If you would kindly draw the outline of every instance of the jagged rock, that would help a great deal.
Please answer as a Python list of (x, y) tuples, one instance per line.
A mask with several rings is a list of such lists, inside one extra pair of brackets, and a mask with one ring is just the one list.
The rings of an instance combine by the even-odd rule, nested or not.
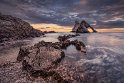
[[(17, 58), (17, 62), (16, 62), (12, 65), (10, 65), (10, 67), (7, 65), (3, 66), (2, 64), (0, 67), (1, 67), (0, 69), (5, 72), (3, 73), (2, 71), (1, 75), (6, 74), (4, 75), (7, 79), (8, 76), (8, 80), (5, 80), (4, 77), (2, 77), (2, 82), (4, 83), (4, 80), (5, 82), (14, 83), (23, 82), (23, 79), (26, 83), (30, 82), (34, 82), (38, 83), (35, 80), (40, 78), (40, 82), (51, 83), (71, 83), (75, 82), (77, 83), (81, 83), (83, 78), (81, 76), (79, 72), (77, 72), (77, 67), (73, 67), (72, 62), (73, 61), (66, 61), (65, 54), (65, 53), (61, 50), (66, 48), (70, 45), (76, 45), (76, 43), (79, 43), (79, 45), (83, 45), (82, 43), (76, 40), (75, 41), (65, 40), (66, 41), (51, 43), (53, 42), (46, 42), (42, 41), (38, 43), (33, 46), (31, 46), (21, 47)], [(11, 79), (14, 77), (16, 79)], [(9, 71), (8, 73), (8, 69), (9, 67)], [(64, 47), (65, 45), (65, 48), (61, 48)], [(12, 73), (12, 77), (11, 75)], [(2, 70), (3, 69), (5, 70)]]
[(69, 46), (71, 45), (71, 41), (70, 40), (66, 40), (62, 42), (60, 43), (62, 43), (60, 47), (62, 48), (60, 49), (65, 49)]
[(58, 39), (60, 42), (63, 41), (64, 41), (70, 38), (75, 37), (80, 35), (78, 34), (72, 35), (68, 34), (70, 35), (59, 36)]
[(97, 32), (94, 28), (89, 25), (91, 24), (88, 24), (84, 19), (83, 22), (82, 20), (80, 24), (78, 21), (75, 21), (75, 24), (72, 30), (72, 32), (81, 33), (90, 33), (90, 30), (89, 32), (88, 28), (92, 28), (90, 29), (94, 32)]
[(10, 15), (4, 15), (0, 14), (0, 43), (4, 42), (5, 41), (17, 39), (22, 39), (30, 37), (37, 37), (43, 34), (41, 31), (35, 29), (31, 26), (30, 25), (30, 24), (18, 18), (14, 17)]
[(75, 35), (70, 35), (64, 36), (66, 35), (62, 36), (59, 36), (58, 39), (59, 40), (61, 44), (59, 44), (61, 49), (66, 49), (68, 46), (73, 45), (77, 48), (76, 49), (82, 52), (86, 53), (86, 48), (83, 42), (77, 40), (71, 41), (67, 39), (74, 37), (79, 35), (77, 34)]
[(57, 66), (65, 56), (65, 54), (61, 49), (57, 49), (51, 46), (53, 44), (50, 42), (46, 42), (42, 41), (37, 44), (34, 44), (36, 45), (30, 47), (26, 47), (20, 48), (19, 54), (17, 58), (17, 61), (21, 62), (22, 60), (22, 69), (24, 70), (31, 75), (31, 76), (37, 78), (35, 77), (39, 77), (46, 78), (51, 77), (58, 82), (62, 83), (69, 82), (65, 80), (55, 71), (52, 69), (56, 69)]
[(26, 48), (20, 48), (19, 54), (18, 55), (20, 56), (17, 57), (17, 61), (22, 61), (24, 57), (28, 56), (29, 52), (30, 53), (28, 49)]
[(57, 83), (59, 82), (60, 83), (67, 83), (71, 82), (68, 80), (64, 80), (63, 76), (62, 76), (56, 71), (59, 65), (64, 58), (65, 57), (65, 53), (60, 49), (65, 49), (70, 45), (74, 45), (80, 48), (80, 50), (82, 49), (81, 46), (85, 47), (85, 46), (82, 42), (75, 40), (76, 41), (64, 40), (66, 41), (51, 43), (53, 42), (46, 42), (42, 41), (38, 43), (33, 46), (29, 47), (26, 47), (20, 48), (19, 54), (17, 58), (17, 61), (21, 62), (22, 60), (22, 69), (26, 71), (26, 72), (30, 74), (30, 76), (37, 78), (38, 77), (47, 78), (52, 77), (52, 79), (57, 81)]
[(58, 64), (56, 63), (60, 61), (58, 60), (62, 60), (61, 59), (64, 55), (62, 50), (59, 50), (54, 48), (50, 46), (49, 47), (45, 47), (41, 46), (43, 47), (35, 47), (21, 48), (19, 52), (19, 54), (17, 58), (17, 61), (25, 61), (30, 65), (31, 65), (34, 70), (40, 70), (46, 68), (47, 68), (52, 65), (54, 64), (52, 63), (54, 63)]
[(71, 44), (75, 46), (77, 50), (81, 50), (79, 51), (86, 53), (86, 47), (83, 42), (76, 40), (72, 41)]
[[(50, 46), (56, 49), (67, 49), (68, 46), (73, 45), (76, 47), (76, 49), (82, 52), (86, 53), (86, 47), (83, 42), (77, 40), (71, 41), (70, 40), (65, 40), (60, 42), (55, 42), (55, 43), (52, 43), (52, 42), (44, 42), (44, 41), (42, 41), (34, 45), (35, 47), (41, 47), (41, 46), (50, 47)], [(61, 38), (66, 36), (61, 36)], [(20, 51), (22, 50), (20, 49)], [(25, 50), (26, 50), (26, 49)], [(23, 50), (24, 51), (24, 50)], [(24, 52), (23, 53), (24, 53)]]

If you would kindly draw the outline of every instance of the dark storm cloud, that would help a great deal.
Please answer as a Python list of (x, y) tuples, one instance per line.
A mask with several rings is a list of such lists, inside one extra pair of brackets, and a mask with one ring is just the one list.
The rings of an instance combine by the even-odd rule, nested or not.
[(113, 25), (111, 26), (115, 27), (113, 26), (120, 27), (124, 27), (124, 21), (116, 21), (118, 22), (114, 21), (113, 22), (109, 22), (108, 25), (109, 26)]
[(123, 12), (124, 6), (124, 1), (122, 0), (1, 0), (0, 3), (0, 12), (2, 12), (4, 14), (10, 14), (23, 19), (31, 23), (52, 23), (64, 26), (73, 25), (74, 21), (76, 20), (80, 20), (84, 19), (85, 20), (89, 22), (87, 23), (93, 24), (95, 23), (97, 28), (98, 27), (102, 26), (105, 27), (124, 27), (124, 23), (123, 25), (124, 19), (124, 10)]

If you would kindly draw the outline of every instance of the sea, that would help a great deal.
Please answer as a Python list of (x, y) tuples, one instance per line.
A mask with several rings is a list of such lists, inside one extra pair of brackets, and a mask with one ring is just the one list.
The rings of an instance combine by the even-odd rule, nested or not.
[[(102, 33), (83, 33), (85, 34), (80, 33), (80, 36), (78, 36), (68, 39), (71, 40), (77, 40), (81, 41), (85, 44), (86, 48), (86, 53), (82, 53), (78, 51), (77, 51), (75, 47), (71, 45), (66, 50), (62, 50), (65, 52), (65, 56), (64, 61), (68, 61), (72, 63), (73, 67), (80, 67), (78, 72), (83, 74), (84, 73), (89, 73), (97, 75), (95, 76), (101, 81), (98, 83), (124, 83), (124, 34), (122, 31), (121, 33), (117, 32), (116, 33), (112, 32), (106, 32)], [(18, 54), (20, 47), (27, 46), (31, 46), (41, 41), (52, 42), (58, 42), (58, 41), (57, 37), (61, 35), (76, 34), (74, 33), (49, 33), (44, 36), (22, 40), (14, 41), (5, 43), (5, 44), (0, 45), (0, 64), (4, 63), (5, 62), (12, 62), (16, 61), (16, 56), (17, 58)]]

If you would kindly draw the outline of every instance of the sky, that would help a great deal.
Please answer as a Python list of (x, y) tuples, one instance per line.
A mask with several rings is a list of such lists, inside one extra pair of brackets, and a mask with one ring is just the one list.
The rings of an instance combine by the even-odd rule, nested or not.
[(116, 30), (120, 30), (120, 31), (124, 30), (124, 0), (0, 0), (0, 12), (3, 14), (7, 14), (12, 15), (16, 17), (18, 17), (28, 22), (34, 27), (39, 29), (52, 30), (62, 29), (69, 30), (69, 27), (73, 27), (75, 19), (76, 20), (80, 20), (78, 21), (85, 20), (90, 24), (97, 29), (102, 30), (108, 29), (110, 30), (112, 29)]

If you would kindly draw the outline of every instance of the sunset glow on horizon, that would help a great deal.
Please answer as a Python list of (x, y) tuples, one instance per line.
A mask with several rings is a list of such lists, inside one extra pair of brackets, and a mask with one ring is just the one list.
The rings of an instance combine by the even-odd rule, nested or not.
[[(40, 24), (31, 24), (32, 27), (39, 30), (44, 31), (49, 31), (62, 32), (68, 32), (72, 31), (73, 26), (62, 26), (55, 24), (48, 24), (42, 23)], [(124, 32), (124, 28), (103, 28), (99, 27), (101, 28), (97, 28), (95, 29), (99, 32)], [(92, 32), (90, 29), (88, 30)], [(94, 26), (94, 28), (95, 28), (95, 27)]]
[[(92, 26), (95, 26), (99, 32), (124, 32), (124, 23), (124, 0), (6, 0), (2, 0), (0, 3), (0, 13), (7, 15), (11, 15), (19, 18), (31, 24), (35, 28), (37, 28), (43, 31), (49, 31), (53, 30), (59, 32), (66, 32), (70, 31), (76, 19), (77, 20), (81, 22), (83, 20), (84, 20), (89, 24)], [(103, 28), (103, 27), (107, 27), (108, 28)], [(112, 28), (115, 27), (117, 28)]]

